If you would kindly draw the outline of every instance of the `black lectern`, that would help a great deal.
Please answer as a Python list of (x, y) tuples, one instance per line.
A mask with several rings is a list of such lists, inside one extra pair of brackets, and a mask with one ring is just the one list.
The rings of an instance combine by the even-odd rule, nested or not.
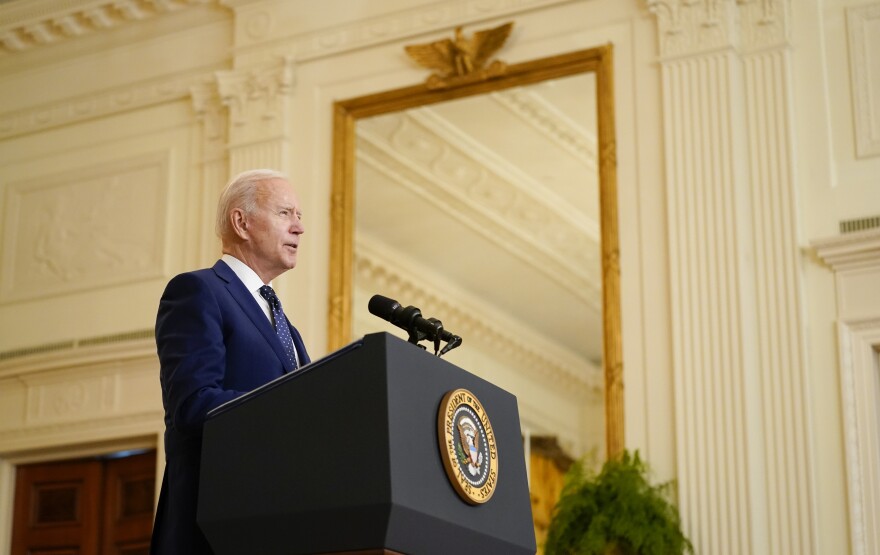
[[(482, 554), (535, 554), (536, 548), (516, 398), (498, 387), (387, 333), (372, 334), (295, 373), (284, 377), (215, 410), (204, 427), (198, 521), (217, 555), (231, 554), (399, 553), (415, 555)], [(456, 492), (444, 466), (438, 436), (438, 413), (444, 395), (461, 387), (475, 394), (491, 422), (497, 456), (497, 478), (493, 495), (484, 503), (470, 505)]]

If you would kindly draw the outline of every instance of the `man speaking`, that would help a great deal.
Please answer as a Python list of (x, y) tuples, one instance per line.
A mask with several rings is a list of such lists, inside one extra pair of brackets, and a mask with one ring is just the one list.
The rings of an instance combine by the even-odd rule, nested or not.
[(273, 279), (296, 265), (301, 236), (304, 232), (298, 197), (284, 174), (271, 170), (250, 170), (233, 178), (223, 192), (218, 203), (216, 231), (221, 240), (223, 256), (212, 268), (177, 275), (168, 283), (159, 305), (156, 326), (156, 336), (165, 419), (166, 464), (151, 544), (151, 555), (190, 555), (213, 554), (196, 522), (202, 431), (207, 413), (214, 408), (310, 362), (300, 335), (287, 319), (271, 285)]

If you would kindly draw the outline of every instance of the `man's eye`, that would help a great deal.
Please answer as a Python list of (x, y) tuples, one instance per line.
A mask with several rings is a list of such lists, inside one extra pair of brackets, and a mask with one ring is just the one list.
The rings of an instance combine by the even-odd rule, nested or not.
[(290, 212), (289, 211), (285, 209), (280, 211), (280, 215), (286, 216), (289, 215)]

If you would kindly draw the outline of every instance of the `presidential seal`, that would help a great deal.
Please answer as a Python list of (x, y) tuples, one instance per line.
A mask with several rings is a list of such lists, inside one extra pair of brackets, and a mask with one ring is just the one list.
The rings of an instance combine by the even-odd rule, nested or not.
[(494, 433), (489, 419), (480, 402), (469, 390), (457, 389), (447, 393), (441, 402), (438, 417), (438, 436), (442, 461), (449, 479), (456, 491), (463, 500), (471, 504), (485, 503), (491, 498), (496, 488), (498, 477), (498, 459)]

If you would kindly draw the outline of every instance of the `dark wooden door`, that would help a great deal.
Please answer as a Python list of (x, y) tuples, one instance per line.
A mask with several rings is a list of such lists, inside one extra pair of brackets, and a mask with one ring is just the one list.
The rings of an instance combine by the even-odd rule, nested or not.
[(17, 468), (12, 545), (12, 555), (139, 555), (148, 553), (153, 514), (155, 475), (155, 450), (131, 456), (90, 459), (23, 465)]

